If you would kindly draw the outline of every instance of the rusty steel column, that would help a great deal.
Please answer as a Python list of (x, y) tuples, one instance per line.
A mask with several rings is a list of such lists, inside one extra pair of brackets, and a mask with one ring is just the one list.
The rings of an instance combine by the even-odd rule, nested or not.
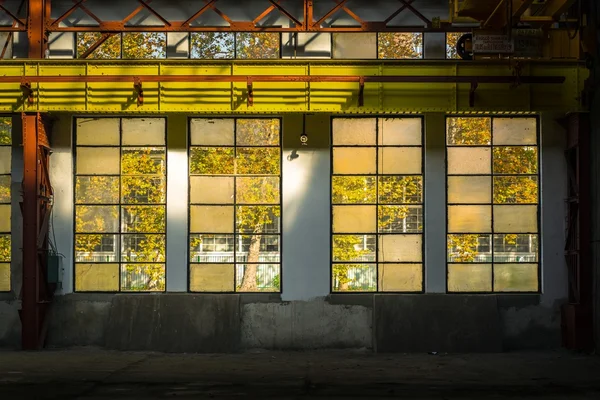
[(28, 38), (28, 58), (33, 59), (40, 59), (45, 58), (45, 53), (47, 44), (46, 29), (45, 27), (46, 23), (46, 15), (47, 7), (46, 0), (28, 0), (28, 26), (27, 30)]

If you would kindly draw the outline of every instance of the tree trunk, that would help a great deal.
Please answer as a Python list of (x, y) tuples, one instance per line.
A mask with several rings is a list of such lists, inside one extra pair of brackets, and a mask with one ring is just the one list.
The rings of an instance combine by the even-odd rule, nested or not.
[[(240, 286), (240, 291), (245, 292), (254, 292), (258, 291), (257, 282), (256, 282), (258, 266), (256, 263), (259, 261), (260, 247), (262, 235), (258, 234), (251, 235), (251, 237), (249, 249), (241, 287)], [(256, 229), (254, 233), (260, 233), (262, 229)]]

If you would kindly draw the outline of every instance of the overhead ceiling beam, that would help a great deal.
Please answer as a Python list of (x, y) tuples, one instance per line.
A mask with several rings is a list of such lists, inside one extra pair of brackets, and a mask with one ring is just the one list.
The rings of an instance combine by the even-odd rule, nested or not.
[(513, 6), (512, 4), (513, 16), (513, 21), (518, 21), (518, 20), (532, 4), (534, 0), (512, 0)]
[(544, 7), (543, 11), (543, 15), (551, 16), (554, 19), (558, 18), (562, 14), (568, 10), (575, 2), (577, 0), (548, 0)]

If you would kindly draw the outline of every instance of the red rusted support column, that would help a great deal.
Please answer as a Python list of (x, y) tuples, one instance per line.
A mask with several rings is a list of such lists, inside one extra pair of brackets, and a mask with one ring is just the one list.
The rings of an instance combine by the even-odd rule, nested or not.
[(45, 53), (47, 41), (45, 23), (46, 0), (28, 0), (28, 27), (27, 31), (28, 35), (28, 45), (29, 47), (28, 58), (33, 59), (40, 59), (45, 57)]

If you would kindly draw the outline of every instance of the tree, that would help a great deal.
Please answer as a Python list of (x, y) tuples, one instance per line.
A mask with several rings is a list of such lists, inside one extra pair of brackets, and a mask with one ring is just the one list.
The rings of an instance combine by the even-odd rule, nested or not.
[(380, 59), (418, 59), (423, 57), (423, 33), (406, 33), (380, 32), (378, 35), (378, 51)]
[[(128, 32), (121, 34), (113, 34), (87, 57), (89, 59), (143, 59), (166, 58), (166, 34), (158, 32)], [(79, 57), (84, 53), (103, 36), (98, 32), (79, 32), (77, 35), (77, 53)]]

